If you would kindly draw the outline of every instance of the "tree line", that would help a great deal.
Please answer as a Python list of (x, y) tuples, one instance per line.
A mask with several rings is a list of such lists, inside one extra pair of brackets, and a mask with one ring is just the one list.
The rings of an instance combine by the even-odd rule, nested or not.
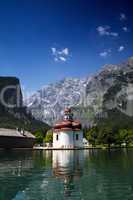
[(102, 127), (94, 126), (88, 129), (84, 128), (83, 130), (84, 134), (84, 136), (89, 142), (91, 144), (94, 146), (99, 145), (108, 145), (109, 148), (112, 145), (116, 145), (121, 146), (122, 144), (126, 146), (128, 146), (132, 144), (133, 142), (133, 129), (129, 128), (124, 128), (116, 129), (107, 125)]

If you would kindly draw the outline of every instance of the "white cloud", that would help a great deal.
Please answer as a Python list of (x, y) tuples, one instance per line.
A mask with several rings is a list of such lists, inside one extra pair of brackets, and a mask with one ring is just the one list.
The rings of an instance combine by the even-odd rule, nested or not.
[(65, 62), (66, 60), (66, 58), (62, 56), (59, 57), (60, 60)]
[(108, 26), (106, 26), (102, 27), (104, 26), (99, 26), (98, 28), (97, 26), (97, 30), (100, 35), (109, 35), (109, 31), (110, 27)]
[(110, 35), (116, 37), (119, 35), (118, 33), (114, 32), (110, 32)]
[(98, 31), (99, 35), (103, 36), (107, 35), (105, 36), (110, 36), (117, 37), (119, 34), (115, 32), (113, 32), (111, 31), (111, 27), (109, 26), (98, 26), (96, 30)]
[(122, 52), (125, 48), (124, 46), (120, 46), (118, 49), (118, 52)]
[(69, 53), (69, 52), (68, 48), (66, 48), (62, 50), (62, 54), (63, 53), (66, 55), (70, 54)]
[(122, 29), (124, 32), (128, 32), (129, 31), (127, 27), (122, 27)]
[(106, 56), (107, 58), (108, 52), (104, 51), (105, 52), (102, 52), (99, 54), (100, 56), (105, 58)]
[(57, 53), (56, 52), (56, 48), (52, 47), (51, 49), (53, 54)]
[(111, 49), (109, 49), (104, 51), (100, 53), (99, 52), (100, 57), (105, 58), (111, 54)]
[(127, 18), (125, 14), (124, 13), (120, 13), (120, 19), (121, 21), (125, 21)]
[(58, 49), (54, 47), (51, 48), (52, 54), (54, 57), (54, 61), (57, 62), (59, 61), (66, 62), (69, 57), (69, 49), (67, 48), (62, 49)]

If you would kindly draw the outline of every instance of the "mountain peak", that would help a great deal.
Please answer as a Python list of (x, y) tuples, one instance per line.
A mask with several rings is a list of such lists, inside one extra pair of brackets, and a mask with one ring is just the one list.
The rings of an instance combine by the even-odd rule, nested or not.
[[(30, 99), (29, 97), (29, 102), (27, 105), (31, 111), (34, 116), (38, 119), (51, 123), (57, 120), (61, 117), (61, 111), (66, 107), (71, 107), (75, 108), (76, 115), (82, 120), (87, 122), (93, 120), (95, 115), (100, 112), (103, 106), (104, 102), (103, 103), (104, 96), (110, 88), (114, 87), (115, 83), (120, 82), (121, 71), (124, 77), (128, 80), (126, 76), (127, 71), (131, 73), (131, 70), (133, 66), (133, 56), (127, 61), (117, 65), (115, 64), (108, 64), (104, 65), (100, 71), (95, 75), (88, 76), (85, 78), (75, 78), (67, 77), (62, 80), (52, 84), (45, 86), (40, 90), (34, 94)], [(131, 82), (131, 77), (130, 80)]]

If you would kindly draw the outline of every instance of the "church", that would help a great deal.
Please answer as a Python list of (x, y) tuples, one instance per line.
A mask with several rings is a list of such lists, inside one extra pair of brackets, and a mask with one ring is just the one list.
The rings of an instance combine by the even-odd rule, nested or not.
[(58, 149), (67, 149), (82, 148), (83, 146), (83, 134), (82, 127), (80, 121), (76, 120), (73, 119), (73, 114), (70, 108), (66, 108), (64, 111), (64, 116), (62, 121), (56, 123), (53, 127), (53, 148)]

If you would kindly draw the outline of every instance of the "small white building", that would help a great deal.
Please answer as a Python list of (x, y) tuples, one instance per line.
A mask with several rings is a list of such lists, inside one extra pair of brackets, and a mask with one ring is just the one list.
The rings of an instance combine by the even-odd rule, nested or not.
[(85, 138), (83, 138), (83, 145), (84, 147), (88, 147), (89, 145), (89, 143), (87, 139)]
[(73, 114), (71, 113), (71, 109), (67, 108), (64, 112), (64, 116), (63, 120), (57, 123), (53, 126), (53, 148), (62, 149), (67, 149), (82, 148), (83, 146), (83, 133), (80, 121), (76, 120), (73, 120)]

